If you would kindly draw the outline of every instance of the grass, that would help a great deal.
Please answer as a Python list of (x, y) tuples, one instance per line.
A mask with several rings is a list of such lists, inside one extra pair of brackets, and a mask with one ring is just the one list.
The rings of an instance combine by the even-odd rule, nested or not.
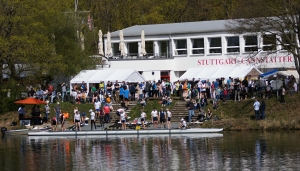
[(219, 121), (214, 121), (212, 120), (204, 123), (201, 127), (221, 127), (227, 130), (267, 130), (288, 129), (286, 130), (295, 129), (300, 129), (300, 99), (298, 95), (291, 97), (288, 95), (286, 95), (285, 100), (287, 104), (282, 104), (274, 97), (270, 99), (265, 100), (266, 106), (266, 119), (258, 121), (254, 120), (254, 111), (253, 106), (254, 100), (252, 99), (243, 100), (239, 102), (229, 101), (225, 103), (221, 102), (219, 104), (219, 108), (213, 112), (213, 116), (217, 116), (222, 119)]

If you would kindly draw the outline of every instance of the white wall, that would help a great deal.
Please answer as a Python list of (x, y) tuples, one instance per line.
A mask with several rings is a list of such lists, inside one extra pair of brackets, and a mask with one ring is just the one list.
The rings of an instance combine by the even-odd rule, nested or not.
[(170, 71), (170, 80), (171, 82), (175, 82), (175, 81), (179, 80), (179, 78), (176, 74), (175, 71)]
[[(151, 80), (151, 81), (155, 80), (156, 81), (160, 80), (161, 76), (160, 71), (144, 71), (142, 74), (143, 77), (144, 75), (144, 77), (147, 81)], [(154, 74), (151, 73), (153, 72)]]
[(146, 71), (169, 70), (174, 70), (174, 66), (173, 64), (174, 60), (172, 59), (168, 59), (170, 60), (125, 60), (115, 61), (111, 61), (111, 65), (110, 69), (134, 69), (138, 71)]

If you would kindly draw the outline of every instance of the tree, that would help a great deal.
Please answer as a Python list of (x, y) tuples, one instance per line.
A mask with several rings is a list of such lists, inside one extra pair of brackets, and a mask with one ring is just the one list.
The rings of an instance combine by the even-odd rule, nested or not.
[[(300, 67), (300, 49), (299, 45), (300, 39), (300, 2), (296, 0), (286, 0), (264, 1), (254, 0), (252, 1), (245, 1), (243, 5), (245, 5), (239, 9), (245, 14), (243, 15), (247, 18), (231, 20), (228, 23), (228, 29), (236, 33), (260, 33), (262, 37), (273, 36), (277, 43), (273, 45), (275, 48), (278, 44), (281, 48), (279, 49), (272, 49), (265, 55), (269, 55), (271, 53), (275, 53), (279, 50), (284, 50), (293, 55), (296, 70), (300, 76), (299, 65)], [(235, 13), (239, 15), (239, 12)]]
[[(0, 103), (7, 101), (7, 96), (5, 91), (9, 88), (11, 92), (12, 101), (16, 98), (20, 91), (25, 90), (24, 85), (42, 83), (45, 76), (53, 78), (59, 76), (64, 78), (76, 75), (82, 70), (95, 68), (100, 62), (98, 58), (91, 58), (89, 57), (97, 52), (96, 46), (92, 47), (98, 38), (93, 36), (95, 30), (89, 30), (86, 26), (87, 15), (83, 17), (79, 25), (74, 15), (68, 15), (63, 12), (73, 8), (73, 4), (69, 4), (67, 0), (58, 1), (52, 0), (47, 1), (26, 0), (28, 1), (16, 0), (0, 0), (0, 66), (3, 66), (0, 70)], [(86, 48), (82, 51), (77, 31), (91, 39), (85, 39), (84, 43)], [(3, 103), (1, 104), (0, 108), (3, 108)]]

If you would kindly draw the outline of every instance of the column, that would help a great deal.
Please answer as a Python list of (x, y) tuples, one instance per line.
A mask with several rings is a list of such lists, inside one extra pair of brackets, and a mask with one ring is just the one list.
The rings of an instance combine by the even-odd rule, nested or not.
[(209, 53), (209, 48), (210, 44), (209, 46), (209, 41), (208, 37), (203, 37), (204, 41), (204, 56), (207, 56)]
[(187, 57), (191, 57), (189, 56), (193, 53), (191, 53), (192, 45), (191, 38), (187, 38), (186, 41), (187, 39)]
[(137, 57), (138, 57), (142, 56), (140, 51), (141, 47), (141, 42), (138, 42), (138, 52)]
[(227, 54), (227, 41), (226, 36), (221, 36), (221, 43), (222, 55)]
[(240, 54), (243, 53), (245, 53), (245, 40), (243, 35), (239, 35), (239, 40), (240, 50)]
[(153, 52), (154, 52), (153, 56), (159, 56), (159, 47), (160, 49), (158, 42), (159, 41), (153, 41), (153, 49), (154, 47)]

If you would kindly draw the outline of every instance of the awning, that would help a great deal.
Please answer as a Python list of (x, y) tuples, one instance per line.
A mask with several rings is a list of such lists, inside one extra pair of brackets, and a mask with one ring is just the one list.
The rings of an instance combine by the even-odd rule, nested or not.
[(274, 75), (279, 71), (277, 70), (273, 70), (268, 72), (267, 72), (263, 74), (260, 74), (260, 77), (265, 78), (269, 77), (270, 76)]
[(192, 68), (188, 69), (180, 78), (180, 80), (186, 80), (184, 79), (192, 80), (194, 77), (196, 81), (197, 80), (201, 79), (201, 80), (221, 78), (221, 77), (226, 78), (232, 77), (233, 78), (243, 78), (249, 74), (251, 71), (252, 76), (258, 76), (263, 73), (256, 68), (252, 66), (235, 66), (233, 67), (208, 67)]
[(129, 82), (144, 82), (146, 81), (144, 77), (137, 71), (133, 69), (121, 69), (119, 70), (86, 70), (82, 71), (77, 75), (70, 81), (71, 84), (78, 83), (82, 83), (83, 81), (88, 84), (99, 83), (101, 82), (99, 81), (105, 81), (105, 82), (109, 81), (113, 81), (113, 82), (117, 80), (120, 82), (122, 81)]

